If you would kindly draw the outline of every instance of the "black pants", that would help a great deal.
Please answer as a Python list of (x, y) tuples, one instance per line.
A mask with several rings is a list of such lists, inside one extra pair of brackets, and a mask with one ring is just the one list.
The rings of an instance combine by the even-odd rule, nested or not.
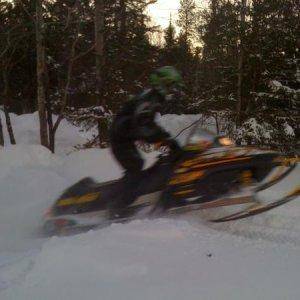
[(139, 173), (143, 168), (144, 161), (143, 160), (134, 143), (135, 142), (118, 142), (113, 140), (115, 139), (111, 139), (111, 150), (114, 156), (121, 166), (122, 166), (126, 173)]
[(119, 186), (118, 191), (116, 191), (113, 198), (109, 204), (110, 215), (113, 217), (117, 216), (122, 216), (123, 211), (130, 205), (134, 202), (137, 197), (137, 187), (141, 179), (143, 166), (144, 162), (134, 144), (135, 143), (118, 143), (111, 140), (111, 149), (114, 156), (119, 163), (124, 169), (125, 172), (123, 177), (120, 182)]
[(126, 172), (124, 176), (121, 180), (119, 187), (109, 205), (110, 212), (113, 214), (117, 214), (118, 215), (122, 214), (127, 207), (133, 203), (138, 196), (137, 187), (139, 184), (140, 179), (141, 181), (141, 175), (140, 171), (139, 173)]

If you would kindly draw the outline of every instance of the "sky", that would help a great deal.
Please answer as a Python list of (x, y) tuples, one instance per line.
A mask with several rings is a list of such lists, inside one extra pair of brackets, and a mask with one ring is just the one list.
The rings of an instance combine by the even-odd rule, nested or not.
[[(151, 5), (148, 9), (150, 14), (153, 18), (153, 20), (156, 24), (160, 25), (164, 28), (168, 27), (169, 22), (170, 14), (172, 14), (172, 19), (176, 21), (177, 11), (179, 7), (180, 0), (158, 0), (156, 4)], [(196, 0), (196, 3), (201, 6), (206, 2), (208, 1), (206, 0)]]
[(164, 28), (168, 26), (169, 22), (170, 14), (172, 14), (172, 18), (176, 20), (177, 11), (179, 7), (179, 4), (180, 0), (158, 0), (156, 4), (151, 5), (149, 8), (150, 15), (153, 17), (153, 21), (158, 24), (162, 26)]

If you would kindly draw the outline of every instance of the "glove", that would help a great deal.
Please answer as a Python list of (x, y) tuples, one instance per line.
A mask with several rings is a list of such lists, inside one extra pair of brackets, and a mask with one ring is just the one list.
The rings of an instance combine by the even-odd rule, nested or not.
[(175, 160), (173, 161), (176, 161), (181, 158), (182, 154), (183, 154), (183, 150), (176, 140), (172, 139), (169, 139), (168, 141), (168, 145), (170, 149), (172, 154), (171, 153), (171, 157)]
[(179, 151), (182, 151), (182, 149), (176, 140), (172, 139), (168, 139), (167, 142), (168, 147), (169, 145), (170, 150), (175, 152)]
[(158, 143), (154, 143), (154, 150), (159, 151), (157, 150), (161, 150), (159, 149), (165, 144), (162, 142), (156, 142)]

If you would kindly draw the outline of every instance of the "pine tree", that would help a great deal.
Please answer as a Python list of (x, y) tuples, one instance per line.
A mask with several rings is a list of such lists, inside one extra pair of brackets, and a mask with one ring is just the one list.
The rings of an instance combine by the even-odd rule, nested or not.
[(1, 74), (0, 87), (2, 95), (5, 90), (9, 94), (5, 98), (6, 103), (5, 105), (6, 109), (20, 113), (30, 111), (30, 107), (36, 106), (35, 99), (35, 88), (36, 84), (35, 77), (35, 53), (34, 24), (33, 19), (35, 7), (31, 1), (17, 1), (15, 4), (10, 1), (1, 1), (0, 6), (0, 70)]
[(196, 5), (194, 0), (181, 0), (180, 3), (180, 7), (178, 13), (178, 20), (177, 25), (180, 27), (181, 31), (181, 35), (186, 44), (190, 44), (194, 37), (195, 30), (197, 17), (196, 10)]
[[(299, 137), (299, 93), (300, 85), (297, 79), (297, 73), (299, 69), (299, 52), (297, 44), (297, 38), (300, 30), (299, 15), (297, 11), (297, 3), (291, 0), (283, 1), (278, 0), (276, 1), (253, 1), (253, 5), (251, 10), (252, 22), (252, 29), (247, 42), (249, 46), (248, 59), (248, 80), (251, 91), (252, 100), (248, 102), (248, 119), (243, 126), (244, 137), (253, 143), (269, 144), (282, 148), (293, 148)], [(260, 126), (261, 130), (256, 130)]]
[(161, 65), (170, 65), (175, 66), (178, 64), (177, 57), (177, 53), (178, 45), (177, 41), (176, 36), (175, 37), (176, 32), (175, 28), (172, 22), (172, 18), (170, 15), (169, 26), (165, 29), (164, 34), (164, 45), (160, 52), (160, 56), (159, 63)]
[(233, 110), (236, 102), (236, 82), (238, 70), (237, 66), (239, 30), (239, 11), (235, 3), (216, 0), (212, 0), (208, 9), (203, 10), (200, 14), (200, 23), (197, 29), (198, 37), (203, 45), (200, 78), (200, 91), (198, 107), (202, 112), (205, 111), (208, 113), (212, 110)]

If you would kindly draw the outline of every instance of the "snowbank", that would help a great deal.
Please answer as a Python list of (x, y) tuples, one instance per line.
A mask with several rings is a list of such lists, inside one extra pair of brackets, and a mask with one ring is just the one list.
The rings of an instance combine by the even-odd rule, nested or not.
[(60, 158), (52, 154), (44, 147), (36, 145), (17, 145), (3, 148), (0, 152), (0, 256), (2, 251), (19, 251), (31, 246), (33, 233), (37, 230), (41, 214), (57, 195), (68, 183), (65, 179), (59, 176), (56, 170), (63, 164)]
[(6, 177), (10, 171), (15, 168), (35, 166), (51, 167), (51, 165), (56, 165), (60, 163), (59, 157), (53, 155), (49, 150), (44, 147), (37, 145), (11, 145), (0, 149), (0, 161), (1, 165), (0, 172), (0, 179)]
[[(12, 126), (14, 131), (15, 137), (17, 144), (36, 145), (40, 145), (39, 132), (39, 122), (38, 113), (36, 112), (32, 114), (17, 115), (12, 113), (10, 114)], [(75, 127), (71, 124), (65, 120), (62, 120), (56, 134), (56, 154), (63, 154), (68, 153), (74, 150), (74, 146), (85, 143), (87, 140), (87, 135), (81, 132), (79, 128)], [(9, 139), (4, 120), (4, 115), (2, 111), (0, 111), (1, 118), (3, 123), (4, 131), (5, 145), (9, 145)], [(55, 116), (54, 119), (55, 122)]]

